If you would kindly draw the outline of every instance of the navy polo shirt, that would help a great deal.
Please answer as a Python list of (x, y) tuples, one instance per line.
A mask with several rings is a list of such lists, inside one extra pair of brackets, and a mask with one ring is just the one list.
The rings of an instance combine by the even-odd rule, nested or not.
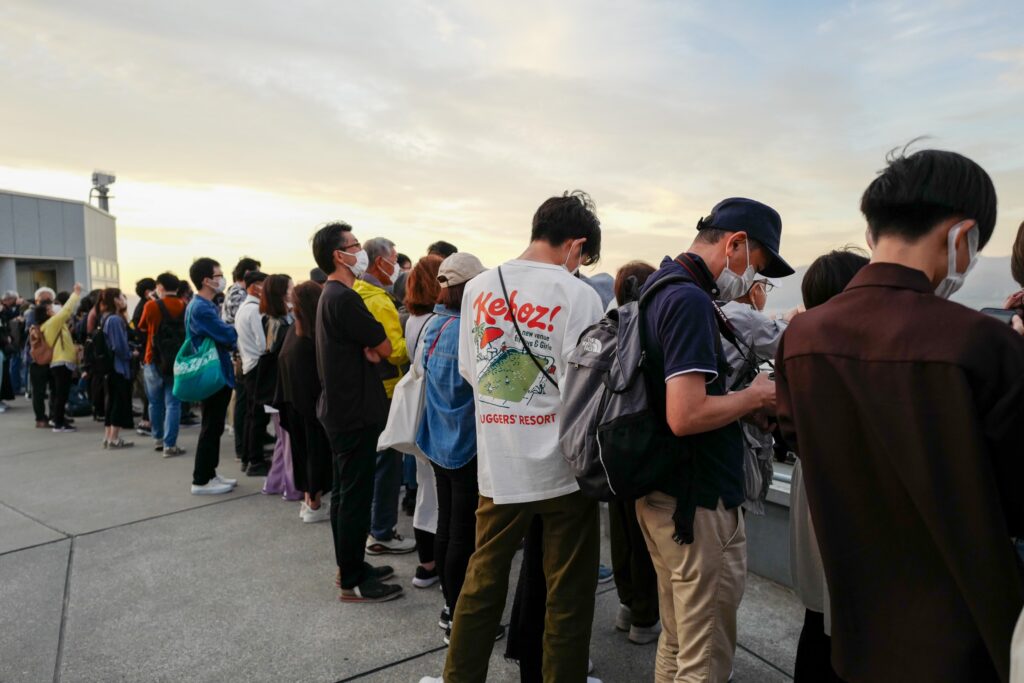
[[(657, 292), (644, 310), (646, 349), (651, 362), (651, 380), (662, 379), (667, 383), (673, 377), (687, 373), (700, 373), (706, 382), (707, 394), (711, 396), (726, 395), (728, 370), (716, 316), (710, 293), (695, 282), (682, 282), (669, 285)], [(700, 507), (715, 509), (720, 498), (727, 509), (735, 508), (744, 501), (743, 450), (742, 432), (738, 421), (715, 430), (685, 437), (678, 441), (693, 453), (695, 502)], [(659, 270), (652, 275), (644, 285), (645, 290), (661, 277), (680, 274), (693, 277), (684, 267), (670, 257), (665, 257)], [(709, 287), (714, 280), (699, 256), (688, 254), (700, 271), (699, 276)], [(676, 484), (665, 486), (664, 492), (676, 496), (680, 495)], [(659, 410), (664, 410), (664, 390), (651, 393), (660, 399)]]

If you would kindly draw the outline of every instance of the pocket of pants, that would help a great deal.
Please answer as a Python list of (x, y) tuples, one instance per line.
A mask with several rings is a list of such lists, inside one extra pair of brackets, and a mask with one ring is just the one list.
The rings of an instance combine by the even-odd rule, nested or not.
[(745, 522), (742, 511), (742, 506), (724, 512), (734, 517), (735, 522), (731, 533), (722, 545), (723, 550), (727, 548), (740, 540), (745, 541)]
[(647, 506), (653, 509), (674, 513), (677, 503), (676, 498), (660, 492), (655, 491), (646, 495), (643, 500)]

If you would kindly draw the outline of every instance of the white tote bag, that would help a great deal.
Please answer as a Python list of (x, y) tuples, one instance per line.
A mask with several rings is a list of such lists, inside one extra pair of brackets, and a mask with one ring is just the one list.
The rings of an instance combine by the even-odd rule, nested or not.
[[(427, 460), (429, 459), (416, 444), (416, 438), (425, 407), (425, 373), (420, 362), (421, 348), (417, 340), (414, 356), (409, 373), (402, 378), (395, 387), (386, 426), (379, 438), (377, 447), (379, 452), (390, 448)], [(443, 329), (455, 318), (450, 318), (441, 328), (434, 342), (435, 347)]]

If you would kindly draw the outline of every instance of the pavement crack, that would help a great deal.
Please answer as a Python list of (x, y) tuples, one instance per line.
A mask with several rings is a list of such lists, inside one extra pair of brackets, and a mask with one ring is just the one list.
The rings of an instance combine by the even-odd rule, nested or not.
[(66, 630), (66, 626), (70, 595), (71, 578), (75, 548), (75, 538), (71, 537), (66, 571), (62, 609), (53, 679), (54, 683), (60, 683), (62, 672), (62, 664)]
[(70, 538), (74, 535), (50, 524), (5, 502), (0, 501), (0, 505), (30, 520), (55, 532), (60, 534), (66, 538)]

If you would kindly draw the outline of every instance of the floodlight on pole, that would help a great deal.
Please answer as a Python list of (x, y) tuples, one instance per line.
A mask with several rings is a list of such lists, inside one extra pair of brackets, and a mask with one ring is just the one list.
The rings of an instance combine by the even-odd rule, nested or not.
[(92, 175), (92, 186), (89, 197), (90, 203), (94, 192), (98, 197), (99, 208), (104, 211), (109, 213), (109, 186), (113, 184), (116, 180), (116, 175), (112, 172), (95, 170)]

